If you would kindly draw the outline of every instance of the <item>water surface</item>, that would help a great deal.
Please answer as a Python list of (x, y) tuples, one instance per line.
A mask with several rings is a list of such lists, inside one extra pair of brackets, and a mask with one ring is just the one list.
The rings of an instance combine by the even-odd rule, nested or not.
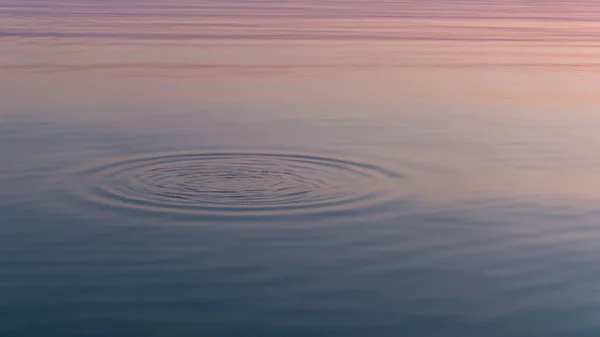
[(182, 1), (0, 0), (0, 321), (0, 336), (507, 336), (597, 336), (600, 332), (600, 230), (600, 137), (597, 130), (600, 125), (600, 5), (592, 1), (311, 1)]

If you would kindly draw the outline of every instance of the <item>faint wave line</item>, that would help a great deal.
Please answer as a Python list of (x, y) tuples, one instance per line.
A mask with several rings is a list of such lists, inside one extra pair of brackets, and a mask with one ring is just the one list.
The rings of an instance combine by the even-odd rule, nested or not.
[(384, 64), (380, 63), (366, 64), (284, 64), (280, 65), (204, 64), (150, 63), (121, 63), (99, 64), (64, 64), (42, 63), (0, 65), (0, 70), (16, 72), (37, 73), (91, 72), (96, 71), (110, 71), (127, 73), (172, 75), (191, 74), (190, 72), (213, 73), (217, 75), (261, 75), (294, 73), (316, 71), (336, 71), (370, 69), (420, 68), (467, 69), (507, 69), (555, 71), (568, 71), (577, 72), (581, 71), (592, 72), (600, 72), (600, 62), (573, 62), (569, 63), (549, 62), (508, 62), (504, 63), (494, 62), (465, 63), (449, 62), (416, 62), (414, 63), (390, 63)]
[(283, 33), (273, 34), (212, 34), (148, 33), (127, 33), (73, 32), (43, 32), (11, 31), (5, 30), (0, 32), (0, 37), (39, 38), (83, 38), (122, 39), (159, 40), (236, 40), (341, 40), (353, 41), (358, 40), (383, 41), (430, 41), (489, 42), (548, 42), (577, 43), (589, 43), (600, 44), (600, 35), (592, 34), (557, 34), (545, 37), (534, 34), (527, 36), (443, 36), (410, 35), (356, 34), (351, 35), (346, 33), (337, 34), (325, 31), (321, 34)]

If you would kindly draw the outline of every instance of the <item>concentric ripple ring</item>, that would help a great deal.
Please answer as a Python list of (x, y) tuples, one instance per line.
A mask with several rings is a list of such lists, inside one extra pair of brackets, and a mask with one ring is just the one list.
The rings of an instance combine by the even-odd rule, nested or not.
[(77, 171), (80, 179), (76, 193), (80, 198), (113, 207), (174, 214), (222, 215), (227, 216), (246, 215), (307, 214), (358, 209), (381, 202), (389, 196), (391, 183), (399, 181), (402, 175), (379, 166), (345, 159), (322, 156), (282, 153), (223, 152), (207, 153), (198, 152), (194, 153), (170, 153), (129, 158)]

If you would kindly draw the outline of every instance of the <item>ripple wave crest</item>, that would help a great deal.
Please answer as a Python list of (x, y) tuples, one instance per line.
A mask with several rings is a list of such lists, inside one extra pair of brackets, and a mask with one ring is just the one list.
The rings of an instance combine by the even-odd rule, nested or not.
[(82, 198), (113, 207), (165, 213), (199, 214), (232, 216), (247, 215), (305, 214), (357, 210), (384, 202), (391, 194), (393, 183), (403, 176), (379, 166), (343, 159), (321, 156), (274, 153), (223, 152), (219, 153), (181, 153), (139, 157), (113, 162), (78, 172), (84, 178), (76, 193)]

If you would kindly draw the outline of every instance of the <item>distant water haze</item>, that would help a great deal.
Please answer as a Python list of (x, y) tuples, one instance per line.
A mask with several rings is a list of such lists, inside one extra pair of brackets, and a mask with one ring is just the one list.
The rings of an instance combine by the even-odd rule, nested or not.
[(3, 0), (1, 4), (3, 21), (2, 36), (165, 40), (228, 39), (299, 40), (404, 40), (546, 42), (591, 43), (596, 42), (600, 25), (597, 19), (600, 14), (600, 5), (593, 1), (517, 1), (446, 0), (436, 1), (370, 1), (358, 0), (336, 1), (168, 1), (61, 1), (9, 1)]

